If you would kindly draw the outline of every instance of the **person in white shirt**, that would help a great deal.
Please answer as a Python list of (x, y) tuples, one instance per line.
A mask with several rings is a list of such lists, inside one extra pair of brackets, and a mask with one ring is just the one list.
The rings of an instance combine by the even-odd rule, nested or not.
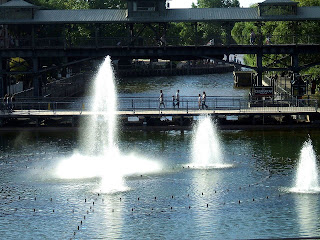
[(180, 97), (179, 90), (177, 90), (176, 95), (176, 105), (179, 109), (180, 103)]
[(159, 103), (159, 108), (160, 108), (162, 104), (163, 108), (165, 108), (164, 100), (164, 96), (162, 90), (160, 90)]
[(201, 105), (202, 101), (201, 94), (199, 94), (198, 99), (198, 105), (199, 111), (201, 109)]
[(203, 92), (202, 99), (202, 109), (204, 109), (204, 106), (207, 110), (208, 108), (208, 106), (206, 104), (206, 94), (207, 93)]

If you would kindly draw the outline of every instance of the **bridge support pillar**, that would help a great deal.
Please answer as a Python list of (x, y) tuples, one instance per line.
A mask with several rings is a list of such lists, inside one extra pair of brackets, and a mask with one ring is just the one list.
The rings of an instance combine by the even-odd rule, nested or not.
[(32, 60), (33, 64), (33, 89), (34, 87), (33, 93), (34, 97), (38, 97), (41, 96), (41, 84), (39, 74), (39, 59), (36, 57), (35, 56)]
[(7, 74), (5, 72), (7, 69), (8, 63), (8, 59), (2, 58), (0, 56), (0, 97), (4, 97), (7, 92), (7, 85), (8, 87), (7, 79), (8, 81)]
[(230, 55), (228, 54), (226, 54), (226, 62), (228, 62), (229, 64), (230, 60), (229, 62)]
[(129, 31), (130, 45), (133, 45), (134, 43), (134, 25), (133, 24), (129, 24)]
[(233, 26), (233, 24), (228, 22), (228, 23), (225, 24), (226, 36), (226, 45), (230, 45), (232, 42), (232, 37), (231, 33)]
[(183, 126), (184, 122), (184, 117), (182, 115), (180, 118), (180, 126)]
[(4, 84), (5, 86), (4, 81), (5, 81), (3, 71), (3, 58), (0, 57), (0, 97), (3, 98), (5, 93), (4, 92)]
[(258, 86), (262, 86), (262, 76), (263, 70), (262, 59), (263, 55), (262, 52), (259, 52), (257, 55), (257, 71), (258, 75), (257, 84)]
[(94, 27), (95, 31), (95, 48), (98, 49), (99, 42), (98, 41), (99, 30), (99, 26), (97, 24), (93, 25), (96, 27)]
[(299, 73), (299, 61), (298, 54), (295, 54), (291, 55), (291, 63), (292, 71), (295, 73)]
[(194, 45), (199, 45), (198, 40), (198, 24), (196, 21), (194, 24)]

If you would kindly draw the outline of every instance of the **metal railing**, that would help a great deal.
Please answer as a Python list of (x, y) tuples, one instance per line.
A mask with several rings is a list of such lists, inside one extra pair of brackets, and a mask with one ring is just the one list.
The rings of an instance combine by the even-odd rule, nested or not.
[[(77, 48), (81, 47), (88, 48), (121, 47), (134, 46), (188, 46), (208, 46), (221, 45), (218, 43), (210, 43), (205, 39), (197, 39), (197, 41), (192, 44), (186, 44), (183, 38), (179, 37), (167, 37), (163, 43), (160, 39), (152, 38), (141, 38), (133, 39), (129, 37), (65, 37), (55, 37), (37, 38), (33, 39), (29, 35), (28, 37), (2, 38), (0, 40), (0, 48), (8, 48), (12, 49), (21, 48)], [(261, 36), (257, 35), (255, 39), (254, 45), (270, 45), (274, 44), (278, 45), (295, 44), (320, 44), (320, 35), (302, 35), (283, 35)], [(250, 45), (250, 36), (239, 38), (237, 45)]]
[[(117, 100), (117, 111), (133, 111), (131, 112), (141, 111), (160, 110), (158, 111), (170, 110), (183, 111), (185, 112), (197, 110), (238, 110), (241, 112), (257, 111), (257, 113), (284, 111), (297, 112), (316, 112), (318, 108), (317, 100), (303, 99), (296, 99), (274, 100), (270, 99), (264, 100), (250, 100), (244, 97), (220, 97), (208, 96), (205, 103), (198, 101), (198, 97), (188, 96), (182, 96), (178, 105), (177, 102), (167, 98), (164, 99), (164, 105), (160, 104), (159, 99), (155, 97), (119, 97)], [(10, 103), (3, 102), (1, 105), (2, 112), (6, 113), (10, 113), (13, 111), (30, 110), (61, 112), (75, 112), (80, 114), (84, 111), (90, 111), (92, 107), (92, 102), (85, 98), (71, 98), (62, 100), (58, 98), (28, 99), (19, 98), (14, 102)]]

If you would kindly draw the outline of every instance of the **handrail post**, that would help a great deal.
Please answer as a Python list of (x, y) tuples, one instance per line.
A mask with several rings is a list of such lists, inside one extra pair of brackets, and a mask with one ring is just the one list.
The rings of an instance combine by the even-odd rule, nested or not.
[(134, 114), (135, 112), (135, 110), (134, 99), (132, 99), (132, 108)]
[(187, 101), (187, 115), (188, 113), (188, 99)]

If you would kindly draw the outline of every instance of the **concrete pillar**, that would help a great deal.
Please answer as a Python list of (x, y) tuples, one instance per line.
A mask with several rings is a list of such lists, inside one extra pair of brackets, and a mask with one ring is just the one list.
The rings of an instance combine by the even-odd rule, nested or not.
[(262, 75), (263, 71), (262, 58), (263, 55), (262, 52), (259, 51), (257, 55), (257, 71), (258, 75), (257, 84), (258, 86), (262, 86)]
[(75, 127), (75, 117), (73, 117), (75, 116), (71, 117), (71, 121), (72, 127)]
[(230, 62), (229, 59), (230, 58), (230, 54), (225, 54), (226, 56), (226, 62)]
[(3, 59), (4, 58), (0, 57), (0, 97), (3, 98), (5, 94), (4, 89), (4, 84), (5, 86), (4, 82), (5, 78), (4, 80), (3, 67)]
[(195, 40), (194, 45), (199, 45), (198, 40), (198, 23), (196, 23), (198, 22), (194, 23), (194, 33), (195, 39), (194, 42)]
[(128, 45), (134, 45), (134, 25), (133, 24), (129, 24), (129, 27), (130, 31), (129, 32), (130, 36), (129, 34), (130, 38), (130, 44)]
[(32, 43), (32, 49), (36, 48), (35, 47), (35, 27), (36, 26), (32, 25), (31, 32), (31, 41), (32, 39), (31, 45)]
[(183, 126), (184, 122), (184, 117), (182, 115), (180, 118), (180, 126)]
[(291, 57), (291, 67), (293, 72), (295, 73), (299, 73), (299, 61), (298, 54), (292, 54)]
[(39, 71), (39, 59), (37, 57), (33, 57), (32, 59), (33, 65), (33, 89), (34, 87), (33, 93), (34, 97), (40, 97), (41, 95), (41, 83), (38, 71)]
[(231, 34), (232, 28), (232, 24), (230, 23), (226, 23), (226, 30), (225, 28), (226, 32), (226, 45), (230, 45), (232, 41), (231, 41), (232, 39)]
[(8, 70), (7, 69), (8, 59), (2, 58), (0, 56), (0, 97), (5, 97), (3, 96), (7, 93), (8, 79), (8, 75), (4, 73)]
[(67, 45), (67, 40), (66, 31), (67, 31), (65, 23), (64, 25), (63, 23), (62, 30), (63, 43), (64, 51), (66, 49)]
[(95, 25), (95, 47), (97, 50), (98, 46), (98, 39), (99, 31), (99, 27), (96, 23)]

